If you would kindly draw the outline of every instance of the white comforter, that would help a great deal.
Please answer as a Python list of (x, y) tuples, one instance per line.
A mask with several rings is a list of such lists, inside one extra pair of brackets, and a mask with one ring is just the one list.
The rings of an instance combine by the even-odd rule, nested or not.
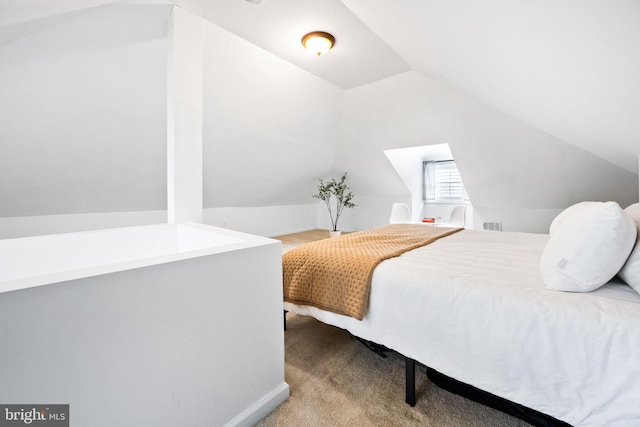
[(285, 303), (285, 309), (297, 313), (311, 315), (319, 320), (348, 330), (355, 335), (382, 344), (456, 379), (577, 426), (640, 426), (640, 296), (629, 286), (616, 280), (591, 293), (565, 293), (546, 290), (539, 273), (539, 261), (549, 235), (464, 230), (453, 235), (379, 264), (373, 275), (369, 310), (362, 321), (313, 308)]

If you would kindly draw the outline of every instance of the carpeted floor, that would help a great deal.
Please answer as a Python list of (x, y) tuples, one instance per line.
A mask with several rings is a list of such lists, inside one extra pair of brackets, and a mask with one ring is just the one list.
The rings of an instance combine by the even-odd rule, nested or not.
[(283, 253), (300, 245), (301, 244), (313, 241), (329, 238), (329, 231), (327, 230), (313, 229), (315, 230), (310, 230), (291, 234), (274, 237), (276, 239), (281, 240), (283, 249)]
[(412, 408), (404, 402), (404, 361), (398, 356), (391, 354), (385, 359), (373, 353), (343, 330), (322, 323), (310, 317), (288, 314), (285, 336), (285, 379), (290, 386), (290, 398), (256, 426), (260, 427), (281, 426), (335, 426), (382, 427), (387, 426), (490, 427), (529, 427), (526, 422), (445, 391), (430, 383), (424, 371), (419, 370), (416, 374), (418, 404)]

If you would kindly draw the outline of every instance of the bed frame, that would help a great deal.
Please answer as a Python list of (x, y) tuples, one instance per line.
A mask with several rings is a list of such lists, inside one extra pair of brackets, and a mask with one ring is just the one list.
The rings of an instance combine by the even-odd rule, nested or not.
[[(383, 358), (387, 357), (387, 353), (394, 353), (404, 359), (405, 365), (405, 402), (413, 408), (417, 403), (416, 391), (416, 367), (422, 367), (431, 382), (441, 388), (448, 391), (523, 420), (536, 427), (571, 427), (571, 425), (548, 415), (513, 402), (472, 386), (456, 380), (399, 353), (385, 346), (361, 338), (351, 334), (355, 338), (371, 351)], [(283, 317), (284, 330), (287, 331), (286, 320), (287, 311), (283, 310)]]

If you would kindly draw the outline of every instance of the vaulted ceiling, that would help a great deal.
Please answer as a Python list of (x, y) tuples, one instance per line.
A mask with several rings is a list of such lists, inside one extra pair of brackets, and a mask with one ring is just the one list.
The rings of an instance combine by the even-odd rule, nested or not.
[[(135, 0), (124, 2), (138, 5), (174, 3), (200, 15), (217, 25), (302, 68), (346, 90), (410, 70), (422, 73), (510, 116), (601, 157), (637, 174), (640, 143), (640, 2), (633, 0), (541, 0), (537, 1), (489, 0), (474, 2), (459, 0), (280, 0), (176, 0)], [(0, 4), (0, 44), (7, 43), (114, 1), (110, 0), (3, 0)], [(335, 48), (325, 56), (315, 57), (304, 51), (300, 44), (301, 35), (314, 30), (330, 31), (337, 39)], [(261, 70), (255, 69), (257, 79)]]

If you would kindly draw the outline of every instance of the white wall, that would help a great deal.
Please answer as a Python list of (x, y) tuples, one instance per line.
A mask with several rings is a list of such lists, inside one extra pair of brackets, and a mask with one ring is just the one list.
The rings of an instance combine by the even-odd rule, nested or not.
[[(0, 238), (16, 237), (161, 222), (167, 221), (167, 20), (171, 6), (112, 4), (59, 22), (56, 26), (0, 46), (0, 139)], [(316, 208), (312, 196), (317, 178), (329, 172), (335, 152), (344, 91), (213, 25), (206, 22), (204, 38), (204, 183), (205, 222), (218, 225), (225, 219), (228, 227), (265, 236), (316, 228)]]
[(476, 221), (502, 221), (504, 230), (546, 232), (550, 221), (557, 212), (573, 203), (584, 200), (616, 200), (623, 206), (632, 203), (638, 193), (638, 179), (636, 175), (472, 100), (454, 90), (415, 72), (409, 72), (346, 92), (340, 144), (336, 156), (335, 169), (348, 171), (352, 180), (352, 187), (356, 193), (384, 198), (391, 194), (407, 195), (408, 191), (383, 154), (383, 150), (432, 144), (449, 143), (475, 211)]
[(204, 85), (205, 94), (204, 117), (204, 208), (235, 207), (253, 207), (310, 203), (317, 179), (329, 171), (333, 162), (337, 141), (344, 91), (216, 26), (209, 24), (205, 26)]
[(211, 208), (205, 209), (203, 215), (203, 223), (252, 234), (271, 237), (313, 229), (318, 226), (318, 205), (314, 203), (309, 204), (249, 207), (233, 207)]
[(93, 9), (60, 21), (55, 25), (0, 46), (0, 206), (0, 217), (31, 216), (104, 212), (148, 211), (166, 208), (166, 22), (171, 5), (136, 5), (117, 3)]
[(204, 80), (204, 223), (260, 235), (273, 236), (312, 229), (318, 226), (317, 204), (311, 197), (318, 179), (330, 170), (335, 153), (344, 91), (276, 57), (217, 26), (205, 23)]
[[(404, 203), (411, 204), (411, 196), (407, 194), (396, 194), (384, 195), (376, 194), (372, 195), (366, 194), (358, 194), (353, 198), (357, 206), (352, 209), (345, 210), (343, 216), (341, 216), (339, 224), (339, 229), (346, 231), (355, 231), (373, 228), (388, 224), (393, 203)], [(326, 207), (322, 204), (318, 204), (318, 228), (325, 229), (330, 229), (331, 225)]]

